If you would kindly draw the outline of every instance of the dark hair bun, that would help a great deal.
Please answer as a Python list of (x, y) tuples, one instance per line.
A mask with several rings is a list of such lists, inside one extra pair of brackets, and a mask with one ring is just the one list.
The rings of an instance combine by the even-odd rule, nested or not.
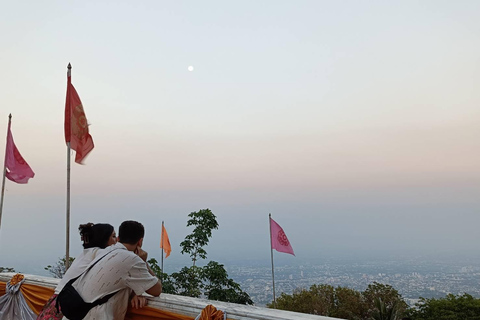
[(78, 229), (81, 236), (81, 240), (83, 243), (84, 248), (87, 246), (90, 241), (90, 239), (92, 235), (92, 228), (94, 225), (94, 224), (90, 222), (86, 224), (81, 224)]

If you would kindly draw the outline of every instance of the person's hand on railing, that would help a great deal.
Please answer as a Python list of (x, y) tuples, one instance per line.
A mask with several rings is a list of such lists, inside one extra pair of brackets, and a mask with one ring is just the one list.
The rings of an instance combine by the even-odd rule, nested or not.
[(146, 297), (142, 296), (135, 295), (131, 300), (131, 307), (137, 309), (143, 308), (143, 307), (147, 305), (148, 302)]

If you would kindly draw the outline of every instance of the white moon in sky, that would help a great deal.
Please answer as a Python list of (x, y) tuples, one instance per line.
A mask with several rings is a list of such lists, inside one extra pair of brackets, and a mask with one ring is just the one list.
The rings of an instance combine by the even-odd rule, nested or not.
[(188, 66), (188, 71), (190, 71), (190, 72), (194, 70), (194, 67), (192, 66)]

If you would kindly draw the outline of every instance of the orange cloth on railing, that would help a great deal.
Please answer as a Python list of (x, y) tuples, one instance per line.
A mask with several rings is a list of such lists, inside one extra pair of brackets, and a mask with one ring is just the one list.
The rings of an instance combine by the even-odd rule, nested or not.
[[(129, 306), (125, 320), (191, 320), (195, 319), (192, 317), (181, 315), (147, 306), (141, 309), (134, 309)], [(36, 314), (40, 313), (44, 305), (54, 293), (54, 289), (30, 284), (23, 283), (20, 289), (26, 301), (30, 307)], [(0, 281), (0, 297), (6, 293), (6, 282)]]
[[(33, 312), (34, 311), (38, 316), (44, 305), (53, 294), (55, 289), (29, 284), (22, 283), (20, 289), (27, 303)], [(0, 282), (0, 297), (6, 293), (6, 282)]]
[(212, 304), (208, 305), (202, 310), (199, 320), (223, 320), (224, 318), (224, 312), (220, 310), (217, 310)]
[(25, 298), (27, 303), (34, 312), (38, 315), (41, 311), (46, 302), (47, 302), (54, 293), (54, 288), (48, 288), (30, 284), (23, 283), (20, 289)]

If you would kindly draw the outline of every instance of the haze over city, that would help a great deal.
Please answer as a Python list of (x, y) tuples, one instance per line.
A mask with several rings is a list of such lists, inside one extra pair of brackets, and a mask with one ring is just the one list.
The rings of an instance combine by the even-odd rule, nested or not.
[(63, 130), (67, 64), (72, 63), (72, 82), (81, 98), (95, 145), (83, 166), (72, 162), (71, 187), (71, 256), (76, 256), (82, 250), (77, 228), (81, 222), (107, 222), (117, 227), (126, 218), (141, 221), (146, 227), (144, 246), (151, 256), (160, 259), (159, 243), (162, 219), (168, 231), (173, 251), (165, 263), (189, 260), (181, 255), (179, 244), (192, 229), (186, 227), (188, 213), (209, 207), (220, 222), (207, 248), (208, 257), (227, 264), (231, 260), (258, 260), (270, 264), (268, 213), (284, 228), (297, 257), (275, 252), (275, 259), (287, 263), (314, 260), (325, 261), (328, 257), (411, 256), (474, 256), (479, 254), (480, 132), (479, 120), (480, 84), (480, 1), (444, 1), (236, 1), (164, 1), (3, 2), (0, 16), (2, 35), (0, 62), (0, 132), (6, 135), (9, 112), (12, 116), (12, 130), (16, 145), (37, 175), (24, 186), (7, 181), (0, 233), (0, 266), (40, 273), (65, 254), (66, 150)]

